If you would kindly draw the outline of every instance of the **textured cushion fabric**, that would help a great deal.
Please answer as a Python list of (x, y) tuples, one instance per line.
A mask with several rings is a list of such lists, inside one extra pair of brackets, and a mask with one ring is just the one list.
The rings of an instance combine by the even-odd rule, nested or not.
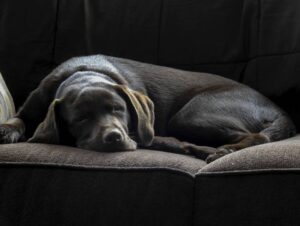
[(203, 161), (187, 156), (148, 150), (139, 150), (132, 152), (101, 153), (57, 145), (18, 143), (19, 144), (0, 145), (0, 225), (22, 225), (26, 226), (37, 225), (127, 225), (138, 226), (143, 225), (147, 226), (158, 225), (192, 225), (194, 180), (194, 174), (205, 165)]
[(129, 152), (113, 152), (107, 153), (91, 151), (75, 148), (65, 146), (44, 144), (18, 143), (14, 144), (0, 145), (0, 165), (7, 164), (30, 165), (61, 166), (77, 168), (114, 169), (166, 169), (180, 172), (192, 175), (201, 169), (206, 163), (203, 161), (190, 156), (186, 156), (182, 155), (164, 152), (148, 150), (140, 150)]
[(284, 140), (251, 147), (236, 152), (223, 157), (209, 164), (205, 167), (200, 170), (202, 172), (241, 171), (248, 170), (252, 170), (279, 169), (284, 169), (289, 168), (296, 169), (300, 170), (300, 135)]

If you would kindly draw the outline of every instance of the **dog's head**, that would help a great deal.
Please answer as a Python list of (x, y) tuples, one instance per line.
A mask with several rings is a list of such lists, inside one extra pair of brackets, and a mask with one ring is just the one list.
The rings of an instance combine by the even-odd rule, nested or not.
[(151, 144), (154, 136), (154, 107), (152, 101), (145, 95), (139, 92), (130, 89), (126, 86), (120, 85), (108, 85), (98, 87), (88, 87), (80, 90), (76, 89), (72, 90), (62, 97), (53, 101), (49, 107), (45, 120), (39, 125), (34, 134), (28, 141), (29, 142), (60, 144), (71, 144), (78, 147), (91, 150), (108, 151), (119, 151), (132, 150), (136, 149), (137, 143), (143, 146), (147, 146)]

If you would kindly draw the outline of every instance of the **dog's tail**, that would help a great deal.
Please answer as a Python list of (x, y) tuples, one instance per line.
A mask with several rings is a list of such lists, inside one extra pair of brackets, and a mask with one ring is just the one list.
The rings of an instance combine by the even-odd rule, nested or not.
[(272, 122), (270, 123), (259, 133), (266, 136), (269, 140), (269, 142), (272, 142), (281, 140), (286, 139), (295, 135), (296, 133), (296, 128), (294, 124), (290, 118), (284, 113), (278, 115), (276, 119)]

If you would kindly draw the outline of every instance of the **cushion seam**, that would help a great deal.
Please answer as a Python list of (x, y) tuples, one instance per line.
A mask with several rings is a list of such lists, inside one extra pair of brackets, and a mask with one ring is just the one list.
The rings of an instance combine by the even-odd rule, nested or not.
[(268, 169), (259, 169), (243, 170), (239, 170), (221, 171), (207, 172), (199, 170), (195, 177), (200, 176), (210, 176), (227, 175), (241, 175), (241, 174), (245, 175), (256, 174), (262, 174), (267, 173), (265, 174), (272, 173), (288, 173), (293, 172), (300, 173), (300, 168), (272, 168)]
[(47, 167), (60, 168), (80, 169), (85, 170), (112, 170), (121, 171), (148, 170), (153, 171), (157, 170), (168, 171), (171, 173), (175, 174), (186, 175), (190, 177), (191, 178), (195, 178), (196, 173), (192, 173), (182, 170), (169, 167), (136, 167), (116, 166), (112, 167), (110, 166), (106, 166), (88, 165), (83, 165), (67, 164), (47, 163), (37, 162), (33, 163), (25, 162), (0, 162), (0, 167), (3, 166), (26, 166), (24, 167), (31, 166)]

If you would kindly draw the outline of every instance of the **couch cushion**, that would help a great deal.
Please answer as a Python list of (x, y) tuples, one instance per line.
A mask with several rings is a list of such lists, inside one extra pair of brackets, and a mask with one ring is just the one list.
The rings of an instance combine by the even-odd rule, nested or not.
[(298, 134), (297, 136), (284, 140), (251, 147), (239, 151), (223, 157), (213, 162), (200, 170), (202, 172), (234, 171), (247, 170), (263, 170), (270, 169), (283, 170), (289, 168), (300, 170), (300, 135)]
[(194, 180), (193, 176), (205, 163), (192, 157), (156, 151), (142, 150), (131, 152), (101, 153), (63, 146), (55, 145), (19, 143), (18, 144), (0, 145), (0, 225), (43, 225), (47, 226), (58, 225), (125, 225), (139, 226), (164, 225), (192, 225)]
[(196, 173), (199, 169), (203, 167), (206, 163), (193, 157), (170, 153), (150, 150), (139, 150), (131, 152), (120, 152), (104, 153), (57, 145), (21, 143), (14, 144), (0, 145), (0, 164), (37, 165), (59, 166), (66, 167), (84, 168), (107, 169), (164, 169), (175, 170), (190, 174)]
[(241, 225), (245, 226), (258, 225), (298, 225), (300, 218), (299, 212), (300, 188), (300, 135), (286, 140), (251, 147), (223, 157), (202, 168), (196, 176), (195, 189), (195, 210), (194, 219), (195, 225)]

